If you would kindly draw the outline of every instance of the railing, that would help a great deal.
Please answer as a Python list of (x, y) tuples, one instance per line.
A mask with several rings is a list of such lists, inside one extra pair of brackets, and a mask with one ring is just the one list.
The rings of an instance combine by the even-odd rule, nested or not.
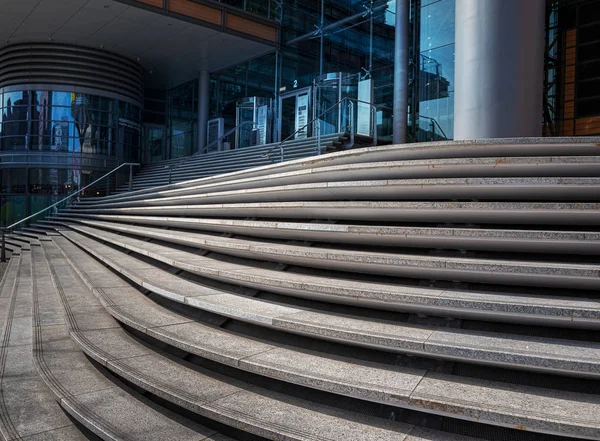
[(422, 115), (419, 115), (419, 118), (422, 118), (430, 121), (432, 135), (435, 135), (436, 130), (436, 126), (439, 129), (440, 133), (444, 140), (447, 140), (448, 138), (444, 131), (440, 125), (437, 121), (437, 120), (431, 117), (426, 116)]
[(373, 139), (373, 144), (377, 145), (377, 106), (371, 103), (352, 98), (345, 97), (329, 107), (311, 120), (306, 124), (295, 131), (282, 141), (273, 146), (270, 150), (265, 153), (262, 157), (266, 157), (270, 156), (272, 152), (278, 149), (280, 154), (280, 162), (285, 162), (285, 157), (284, 144), (294, 139), (299, 133), (308, 132), (309, 127), (313, 126), (315, 130), (317, 141), (316, 154), (322, 154), (322, 135), (321, 124), (323, 117), (336, 108), (341, 112), (343, 107), (342, 104), (346, 104), (347, 113), (345, 118), (346, 122), (345, 132), (349, 133), (350, 139), (349, 147), (353, 147), (355, 141), (356, 125), (355, 104), (369, 106), (371, 118), (370, 133)]
[(247, 121), (229, 130), (208, 145), (201, 151), (196, 152), (191, 156), (196, 156), (202, 154), (208, 153), (213, 147), (218, 145), (230, 136), (240, 130), (244, 127), (248, 125), (252, 125), (253, 130), (257, 124), (250, 121)]
[(125, 167), (129, 167), (129, 190), (132, 191), (133, 167), (139, 167), (140, 163), (124, 163), (82, 188), (74, 192), (57, 202), (33, 214), (10, 225), (1, 228), (2, 236), (2, 242), (0, 254), (0, 262), (6, 262), (5, 234), (20, 225), (56, 207), (71, 201), (72, 198), (79, 195), (88, 189), (93, 187), (101, 181), (117, 172), (119, 170)]

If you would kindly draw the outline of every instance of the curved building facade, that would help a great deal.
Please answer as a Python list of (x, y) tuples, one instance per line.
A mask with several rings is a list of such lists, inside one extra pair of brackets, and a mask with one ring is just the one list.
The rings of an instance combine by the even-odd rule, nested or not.
[[(133, 61), (104, 51), (51, 43), (43, 44), (20, 44), (6, 47), (0, 51), (0, 170), (2, 186), (2, 224), (7, 225), (36, 212), (90, 183), (123, 162), (138, 162), (140, 154), (143, 92), (143, 70)], [(104, 186), (94, 190), (103, 193)]]

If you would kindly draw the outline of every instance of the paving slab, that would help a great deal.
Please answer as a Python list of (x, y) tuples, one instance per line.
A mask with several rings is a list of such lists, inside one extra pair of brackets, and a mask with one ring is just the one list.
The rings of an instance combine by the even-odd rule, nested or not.
[(600, 398), (596, 395), (576, 394), (562, 391), (546, 390), (518, 385), (505, 384), (459, 377), (452, 379), (439, 374), (428, 373), (419, 384), (411, 396), (411, 405), (427, 408), (443, 415), (451, 415), (462, 414), (464, 418), (524, 430), (530, 430), (535, 426), (538, 432), (560, 435), (566, 435), (584, 439), (600, 439), (600, 433)]
[(289, 398), (284, 395), (263, 390), (259, 393), (252, 391), (244, 391), (218, 400), (203, 406), (216, 420), (270, 439), (293, 440), (316, 440), (323, 441), (357, 439), (364, 441), (404, 441), (412, 426), (401, 423), (371, 418), (356, 413), (350, 420), (346, 413), (330, 407)]
[[(461, 359), (480, 358), (493, 363), (504, 364), (510, 367), (519, 366), (533, 365), (542, 370), (569, 372), (575, 374), (584, 372), (589, 374), (600, 373), (600, 347), (597, 343), (529, 336), (511, 335), (480, 331), (468, 331), (457, 329), (437, 329), (428, 338), (424, 345), (426, 352), (433, 354), (446, 354)], [(484, 357), (479, 357), (475, 354), (479, 351), (487, 352)]]
[(313, 388), (324, 390), (341, 395), (359, 397), (366, 400), (400, 406), (405, 406), (412, 392), (426, 372), (425, 370), (387, 366), (343, 357), (337, 357), (330, 355), (325, 358), (310, 351), (303, 351), (297, 348), (288, 348), (282, 347), (243, 359), (238, 365), (242, 368), (261, 375)]

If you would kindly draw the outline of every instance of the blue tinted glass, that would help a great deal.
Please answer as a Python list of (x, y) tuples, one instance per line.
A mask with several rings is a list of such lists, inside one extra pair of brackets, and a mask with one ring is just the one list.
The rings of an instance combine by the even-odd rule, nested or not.
[(422, 7), (421, 12), (421, 34), (420, 43), (422, 52), (442, 46), (453, 43), (455, 38), (455, 0), (441, 0)]
[(449, 139), (453, 138), (454, 82), (454, 44), (422, 53), (420, 87), (420, 113), (422, 117), (419, 122), (420, 127), (424, 127), (424, 130)]

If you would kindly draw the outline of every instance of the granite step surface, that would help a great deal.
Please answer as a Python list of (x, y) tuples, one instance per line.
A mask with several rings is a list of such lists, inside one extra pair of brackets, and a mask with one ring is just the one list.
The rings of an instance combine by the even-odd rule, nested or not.
[[(598, 138), (579, 139), (573, 138), (560, 140), (536, 139), (522, 139), (459, 141), (441, 143), (421, 143), (413, 145), (397, 145), (370, 147), (338, 152), (281, 163), (277, 163), (249, 170), (245, 170), (209, 178), (202, 178), (203, 182), (228, 180), (234, 177), (246, 177), (257, 176), (274, 171), (281, 172), (301, 170), (307, 167), (311, 168), (370, 162), (401, 161), (430, 159), (457, 158), (468, 158), (538, 156), (597, 156), (600, 151), (598, 147)], [(193, 180), (189, 182), (182, 182), (165, 187), (179, 188), (199, 183), (201, 180)], [(164, 161), (150, 167), (158, 169), (179, 161)], [(206, 160), (215, 161), (215, 155), (206, 156)], [(224, 157), (231, 153), (221, 152), (217, 157)], [(139, 190), (140, 193), (157, 190), (153, 188), (148, 190)]]
[[(244, 258), (333, 270), (401, 277), (450, 280), (457, 280), (482, 283), (569, 288), (576, 286), (580, 289), (600, 289), (600, 265), (581, 263), (574, 264), (517, 259), (498, 259), (443, 257), (421, 254), (408, 254), (347, 250), (321, 247), (317, 248), (297, 245), (271, 243), (201, 234), (196, 232), (170, 231), (154, 228), (124, 225), (106, 222), (79, 220), (81, 224), (105, 230), (115, 231), (128, 234)], [(586, 234), (579, 234), (583, 239)], [(590, 236), (589, 243), (594, 243)]]
[[(86, 270), (80, 268), (79, 273), (84, 275), (86, 285), (96, 293), (113, 316), (140, 331), (192, 353), (243, 369), (280, 379), (344, 394), (379, 401), (387, 400), (399, 406), (444, 415), (525, 430), (594, 439), (600, 438), (600, 425), (595, 416), (600, 407), (600, 397), (470, 379), (421, 371), (394, 368), (376, 364), (352, 361), (348, 359), (314, 354), (309, 351), (300, 351), (280, 345), (275, 346), (252, 339), (253, 343), (242, 344), (243, 337), (196, 322), (158, 306), (138, 292), (126, 287), (116, 288), (115, 284), (123, 281), (102, 273), (97, 264), (95, 273), (89, 262), (79, 258), (64, 239), (56, 237), (55, 241), (67, 256), (73, 256), (72, 265), (87, 265)], [(287, 413), (293, 409), (278, 409)], [(244, 406), (236, 405), (238, 409), (244, 410)], [(157, 367), (164, 373), (165, 368)]]
[(8, 239), (12, 239), (16, 243), (21, 243), (31, 247), (40, 246), (40, 241), (38, 238), (31, 235), (27, 235), (19, 234), (19, 232), (15, 232), (5, 236)]
[[(349, 439), (372, 440), (406, 440), (413, 430), (414, 426), (349, 412), (316, 403), (312, 403), (276, 392), (249, 385), (174, 359), (157, 350), (153, 351), (131, 338), (108, 313), (98, 310), (95, 316), (81, 314), (73, 317), (71, 327), (80, 331), (71, 333), (78, 346), (87, 354), (115, 374), (160, 397), (199, 415), (256, 435), (275, 440), (345, 440)], [(81, 280), (77, 284), (73, 277), (64, 277), (69, 285), (63, 285), (67, 307), (72, 303), (94, 302), (95, 296), (87, 289)], [(53, 252), (49, 265), (60, 264), (62, 260)], [(44, 244), (44, 249), (52, 251), (51, 245)], [(60, 283), (61, 276), (55, 274), (54, 278)]]
[(600, 225), (600, 204), (596, 203), (515, 202), (410, 202), (352, 201), (344, 201), (310, 202), (300, 201), (293, 202), (247, 203), (161, 206), (113, 208), (97, 207), (92, 209), (72, 208), (62, 210), (61, 214), (71, 215), (82, 214), (105, 214), (216, 217), (311, 219), (327, 219), (348, 221), (407, 222), (434, 223), (445, 222), (449, 223), (480, 224), (575, 225)]
[[(113, 249), (88, 239), (72, 237), (80, 247), (126, 278), (132, 283), (170, 300), (203, 310), (256, 325), (296, 334), (391, 352), (416, 354), (423, 356), (555, 373), (563, 375), (575, 375), (596, 378), (600, 377), (600, 344), (487, 332), (480, 332), (434, 326), (415, 325), (326, 312), (261, 300), (206, 286), (183, 279), (130, 256), (116, 254)], [(94, 263), (90, 256), (55, 236), (54, 240), (63, 250), (63, 254), (75, 268), (79, 268), (78, 262), (86, 261), (93, 267)], [(116, 284), (120, 278), (104, 269), (101, 278)], [(96, 279), (87, 283), (90, 289), (95, 290), (103, 281)], [(97, 263), (98, 272), (103, 268)]]
[(107, 201), (102, 205), (107, 208), (160, 205), (165, 207), (173, 205), (192, 204), (242, 203), (344, 200), (443, 200), (464, 199), (518, 201), (563, 201), (596, 202), (600, 193), (600, 178), (458, 178), (436, 179), (412, 179), (324, 182), (255, 188), (159, 198), (151, 198), (127, 202)]
[[(94, 338), (100, 328), (108, 334), (115, 331), (123, 332), (117, 324), (109, 320), (101, 304), (92, 296), (82, 297), (77, 290), (79, 280), (67, 263), (59, 259), (47, 261), (43, 248), (36, 248), (32, 253), (33, 264), (34, 308), (38, 325), (35, 330), (34, 336), (40, 375), (53, 391), (62, 408), (81, 424), (101, 438), (107, 440), (181, 440), (200, 441), (221, 440), (217, 432), (185, 419), (180, 416), (161, 408), (132, 390), (125, 388), (112, 381), (91, 364), (79, 344)], [(140, 356), (150, 352), (140, 347), (134, 352), (127, 353), (131, 357)], [(43, 246), (52, 250), (51, 242), (45, 242)]]
[[(548, 296), (513, 293), (501, 293), (446, 289), (436, 289), (385, 283), (365, 282), (337, 277), (329, 277), (287, 272), (283, 274), (277, 271), (217, 260), (172, 248), (73, 224), (69, 227), (94, 238), (140, 254), (179, 269), (222, 282), (308, 299), (314, 298), (334, 303), (361, 305), (378, 309), (402, 311), (444, 316), (455, 316), (478, 319), (599, 329), (600, 305), (596, 299)], [(81, 235), (72, 231), (60, 231), (63, 235), (75, 241), (81, 241)], [(117, 258), (122, 254), (116, 249), (113, 256)]]
[[(132, 195), (115, 198), (110, 202), (179, 196), (256, 188), (314, 183), (374, 180), (378, 181), (385, 180), (503, 177), (555, 177), (600, 176), (600, 157), (537, 157), (525, 158), (488, 158), (428, 160), (378, 163), (365, 163), (306, 169), (297, 171), (240, 179), (217, 183), (210, 183), (194, 185), (183, 188), (159, 191), (136, 196)], [(83, 206), (96, 205), (98, 201), (83, 199), (78, 205)], [(152, 178), (141, 179), (138, 175), (136, 179), (137, 184), (145, 182), (151, 183)]]
[(41, 441), (46, 440), (64, 440), (83, 441), (88, 439), (70, 420), (56, 401), (55, 396), (37, 373), (37, 347), (32, 344), (33, 331), (38, 324), (32, 308), (34, 300), (31, 276), (31, 252), (24, 252), (22, 256), (12, 258), (0, 285), (0, 437), (4, 441), (17, 440)]
[(79, 214), (70, 216), (58, 216), (65, 221), (74, 221), (86, 223), (81, 219), (86, 219), (124, 224), (155, 226), (232, 234), (272, 239), (382, 246), (387, 247), (408, 247), (450, 249), (506, 251), (517, 252), (576, 254), (600, 254), (600, 232), (549, 230), (500, 229), (477, 228), (379, 226), (337, 223), (258, 221), (216, 218), (173, 217), (89, 214)]

